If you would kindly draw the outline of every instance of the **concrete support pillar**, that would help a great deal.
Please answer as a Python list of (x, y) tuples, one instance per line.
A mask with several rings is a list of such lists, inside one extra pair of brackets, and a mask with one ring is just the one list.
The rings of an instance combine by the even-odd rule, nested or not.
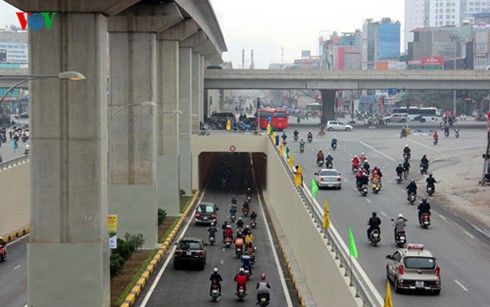
[(184, 191), (186, 195), (192, 194), (192, 161), (190, 138), (192, 131), (192, 116), (193, 110), (192, 105), (194, 93), (193, 90), (193, 57), (192, 48), (179, 48), (179, 101), (180, 109), (183, 113), (181, 114), (180, 133), (179, 148), (180, 152), (179, 159), (179, 179), (180, 189)]
[(110, 32), (110, 66), (111, 92), (109, 108), (109, 138), (110, 150), (109, 161), (110, 165), (109, 178), (109, 213), (118, 215), (118, 232), (122, 236), (126, 233), (136, 234), (141, 233), (145, 240), (143, 248), (153, 248), (158, 243), (156, 169), (156, 126), (155, 107), (151, 105), (156, 103), (156, 34), (145, 32)]
[(192, 55), (192, 82), (191, 86), (193, 95), (191, 100), (192, 102), (192, 113), (191, 117), (192, 127), (192, 133), (197, 133), (199, 130), (199, 123), (201, 114), (200, 113), (200, 97), (201, 89), (203, 88), (203, 84), (201, 82), (201, 57), (199, 53), (193, 52)]
[(107, 199), (107, 81), (107, 20), (104, 15), (96, 13), (57, 13), (56, 15), (56, 25), (48, 31), (29, 31), (30, 65), (32, 75), (52, 75), (62, 71), (73, 70), (81, 72), (87, 79), (80, 81), (40, 80), (31, 82), (30, 90), (31, 138), (30, 166), (31, 170), (31, 232), (27, 250), (27, 262), (28, 280), (27, 284), (28, 306), (110, 306), (109, 255), (107, 221), (108, 210)]
[(199, 110), (198, 114), (199, 116), (199, 121), (202, 121), (204, 124), (204, 98), (205, 94), (204, 89), (204, 72), (206, 68), (206, 62), (207, 62), (201, 54), (200, 59), (200, 70), (199, 77), (200, 81), (199, 94), (199, 100), (198, 104)]
[(158, 40), (157, 45), (158, 53), (157, 57), (158, 107), (157, 127), (158, 131), (157, 160), (158, 204), (158, 206), (166, 211), (168, 216), (178, 216), (180, 207), (179, 180), (179, 127), (181, 112), (179, 108), (179, 42), (176, 40)]
[(322, 115), (321, 122), (322, 124), (326, 124), (328, 120), (334, 120), (335, 118), (334, 114), (335, 106), (336, 91), (334, 90), (321, 90), (322, 102), (322, 110), (323, 114)]

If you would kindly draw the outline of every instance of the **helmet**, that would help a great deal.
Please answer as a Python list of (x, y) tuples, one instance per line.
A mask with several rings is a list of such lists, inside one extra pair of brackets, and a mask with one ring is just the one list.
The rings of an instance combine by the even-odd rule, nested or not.
[(232, 228), (231, 225), (227, 225), (227, 228)]
[(333, 138), (334, 139), (337, 137), (334, 135)]
[(209, 225), (211, 226), (215, 226), (214, 222), (213, 222)]
[(403, 215), (400, 213), (398, 216), (398, 218), (403, 218)]
[(422, 203), (426, 203), (427, 202), (427, 198), (423, 197), (425, 198), (422, 198)]
[(366, 160), (365, 158), (365, 162), (368, 162), (367, 158)]
[(251, 191), (251, 190), (250, 186), (247, 190), (250, 191)]
[(261, 274), (261, 278), (262, 280), (266, 279), (266, 274)]
[(244, 227), (248, 229), (249, 227), (249, 225), (247, 225)]
[(328, 154), (329, 155), (331, 155), (330, 151)]
[(357, 158), (357, 155), (354, 155), (354, 158)]
[(408, 144), (406, 144), (405, 147), (408, 147)]
[(377, 213), (376, 212), (372, 212), (372, 216), (375, 217), (377, 216)]
[(410, 183), (411, 181), (411, 183), (415, 183), (414, 179), (411, 179)]
[(239, 271), (241, 273), (245, 272), (244, 271), (244, 268), (240, 268)]
[(423, 156), (425, 159), (426, 155), (426, 154), (424, 154)]
[(401, 167), (402, 165), (400, 162), (398, 166)]
[(241, 217), (239, 217), (238, 220), (241, 220)]
[(216, 266), (213, 270), (214, 272), (218, 272), (218, 268)]
[(429, 174), (429, 178), (430, 177), (434, 176), (431, 174), (433, 173)]

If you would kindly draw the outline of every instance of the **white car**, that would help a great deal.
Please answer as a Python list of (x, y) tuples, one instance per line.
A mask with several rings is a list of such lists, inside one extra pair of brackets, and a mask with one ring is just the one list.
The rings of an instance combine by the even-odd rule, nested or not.
[(328, 131), (338, 130), (345, 131), (350, 131), (354, 128), (352, 126), (339, 121), (328, 121), (327, 123), (327, 127), (326, 127)]

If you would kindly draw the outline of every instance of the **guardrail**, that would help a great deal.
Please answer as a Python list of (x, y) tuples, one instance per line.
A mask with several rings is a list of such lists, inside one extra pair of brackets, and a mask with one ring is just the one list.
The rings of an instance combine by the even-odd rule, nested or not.
[[(331, 223), (328, 229), (323, 229), (323, 209), (312, 195), (309, 189), (303, 184), (296, 188), (312, 218), (317, 227), (322, 234), (327, 246), (330, 246), (330, 251), (335, 254), (335, 259), (340, 261), (339, 268), (343, 268), (345, 272), (344, 276), (350, 276), (350, 286), (354, 287), (356, 294), (362, 301), (364, 306), (382, 306), (384, 301), (356, 259), (352, 259), (348, 248), (335, 228)], [(289, 170), (288, 175), (294, 186), (295, 170), (288, 165), (287, 158), (283, 153), (280, 160), (284, 167)], [(281, 153), (277, 146), (274, 146), (277, 152)], [(269, 141), (275, 143), (270, 139)]]
[(23, 156), (6, 161), (2, 163), (0, 163), (0, 171), (22, 164), (28, 161), (29, 161), (29, 155), (25, 155)]

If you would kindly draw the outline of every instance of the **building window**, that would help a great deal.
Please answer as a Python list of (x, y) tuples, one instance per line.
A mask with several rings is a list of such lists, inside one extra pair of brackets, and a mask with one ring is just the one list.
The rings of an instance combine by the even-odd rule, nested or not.
[(477, 44), (476, 47), (476, 52), (479, 53), (487, 53), (487, 44)]
[(477, 58), (475, 62), (476, 62), (476, 66), (479, 67), (486, 67), (488, 62), (487, 59), (479, 59)]

